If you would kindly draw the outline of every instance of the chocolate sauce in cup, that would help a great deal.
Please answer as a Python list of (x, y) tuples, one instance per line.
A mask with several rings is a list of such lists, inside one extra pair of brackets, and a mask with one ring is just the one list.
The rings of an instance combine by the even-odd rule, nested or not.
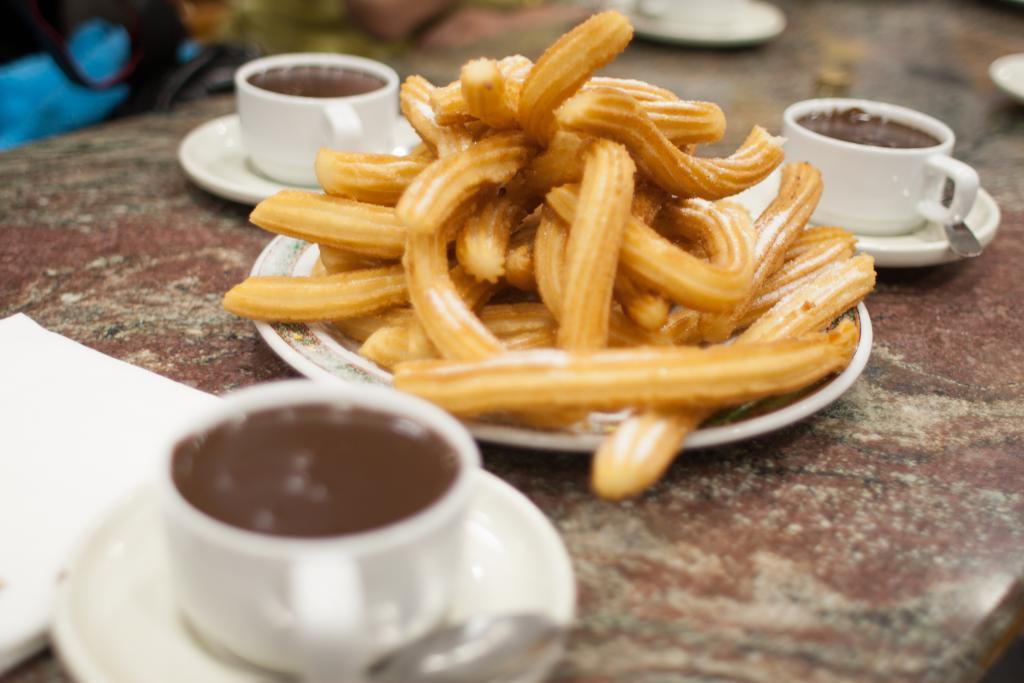
[(207, 515), (241, 529), (278, 536), (315, 538), (362, 532), (391, 524), (421, 511), (440, 498), (455, 480), (459, 464), (452, 447), (439, 435), (416, 421), (359, 408), (339, 409), (327, 404), (312, 404), (261, 411), (219, 425), (206, 432), (186, 438), (175, 447), (171, 465), (174, 484), (188, 502)]
[(352, 68), (327, 65), (301, 65), (270, 68), (252, 75), (247, 78), (249, 83), (259, 88), (284, 95), (317, 98), (347, 97), (369, 93), (382, 88), (386, 85), (385, 79), (370, 73)]
[(940, 140), (933, 135), (880, 114), (872, 114), (858, 107), (854, 107), (847, 109), (836, 109), (829, 111), (817, 111), (809, 113), (797, 119), (797, 123), (806, 128), (822, 135), (839, 140), (877, 147), (897, 149), (910, 149), (934, 147), (940, 144)]

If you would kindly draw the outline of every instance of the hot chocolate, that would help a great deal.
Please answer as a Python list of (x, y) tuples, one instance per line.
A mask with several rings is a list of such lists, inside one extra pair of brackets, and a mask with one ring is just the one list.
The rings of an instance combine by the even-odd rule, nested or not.
[(371, 530), (411, 516), (439, 499), (453, 485), (458, 469), (457, 455), (441, 436), (417, 422), (364, 409), (345, 409), (316, 404), (252, 413), (243, 420), (225, 423), (179, 442), (174, 450), (171, 467), (174, 484), (188, 502), (209, 516), (236, 527), (265, 534), (296, 537), (324, 537)]

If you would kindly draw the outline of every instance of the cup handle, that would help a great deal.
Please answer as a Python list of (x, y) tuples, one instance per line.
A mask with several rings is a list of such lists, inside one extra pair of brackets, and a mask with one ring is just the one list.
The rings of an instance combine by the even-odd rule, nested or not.
[[(927, 177), (924, 197), (919, 201), (917, 206), (919, 213), (929, 220), (948, 225), (963, 221), (973, 206), (975, 201), (980, 182), (977, 172), (967, 164), (943, 154), (934, 154), (925, 161)], [(954, 185), (953, 197), (949, 207), (943, 206), (940, 200), (947, 179), (952, 180)]]
[(356, 111), (349, 103), (343, 101), (330, 104), (323, 109), (324, 115), (329, 132), (329, 148), (339, 150), (358, 151), (362, 149), (363, 143), (362, 139), (364, 131), (362, 122)]
[(317, 553), (300, 558), (291, 566), (288, 577), (288, 594), (295, 621), (295, 627), (300, 655), (304, 661), (304, 680), (310, 683), (356, 683), (362, 681), (368, 658), (365, 636), (365, 607), (362, 591), (362, 581), (358, 567), (352, 559), (333, 553)]

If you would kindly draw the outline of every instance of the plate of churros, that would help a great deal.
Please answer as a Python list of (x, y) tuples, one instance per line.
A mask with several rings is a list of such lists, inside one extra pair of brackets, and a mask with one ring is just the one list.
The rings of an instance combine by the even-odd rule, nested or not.
[[(535, 63), (521, 56), (469, 61), (454, 82), (440, 87), (414, 75), (401, 86), (400, 107), (423, 141), (405, 157), (321, 150), (315, 165), (323, 192), (286, 190), (259, 203), (249, 219), (278, 236), (267, 246), (248, 277), (223, 297), (227, 310), (254, 321), (270, 347), (298, 371), (310, 377), (381, 383), (424, 397), (465, 420), (478, 438), (524, 447), (594, 452), (593, 486), (608, 499), (635, 495), (656, 481), (682, 448), (715, 445), (757, 436), (804, 418), (835, 401), (860, 375), (871, 351), (871, 323), (861, 301), (875, 285), (872, 257), (854, 253), (855, 237), (838, 227), (807, 227), (822, 190), (820, 173), (807, 163), (785, 164), (780, 139), (756, 125), (734, 154), (719, 158), (699, 155), (699, 146), (722, 138), (726, 118), (717, 104), (686, 100), (647, 82), (594, 76), (629, 44), (633, 29), (623, 14), (603, 11), (563, 35)], [(733, 199), (778, 170), (778, 190), (760, 206), (748, 206)]]

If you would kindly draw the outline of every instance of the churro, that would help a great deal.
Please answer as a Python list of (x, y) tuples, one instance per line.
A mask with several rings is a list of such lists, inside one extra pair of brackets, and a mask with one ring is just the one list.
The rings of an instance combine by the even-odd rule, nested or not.
[(480, 141), (468, 149), (431, 163), (409, 186), (396, 206), (395, 213), (412, 233), (434, 233), (482, 188), (506, 183), (523, 167), (534, 151), (521, 132), (502, 132)]
[[(598, 494), (609, 499), (619, 499), (637, 494), (656, 481), (678, 454), (685, 436), (713, 414), (714, 408), (705, 407), (697, 410), (657, 414), (643, 413), (626, 419), (595, 453), (591, 483)], [(822, 328), (844, 311), (854, 306), (872, 289), (875, 279), (872, 259), (866, 254), (853, 259), (828, 266), (812, 280), (804, 284), (781, 301), (739, 337), (733, 347), (743, 349), (746, 344), (770, 342), (806, 334)]]
[(561, 37), (546, 50), (530, 71), (521, 91), (519, 102), (519, 120), (524, 131), (537, 142), (545, 143), (550, 139), (555, 127), (554, 110), (578, 89), (598, 69), (604, 66), (623, 50), (632, 38), (633, 30), (628, 20), (619, 12), (603, 12), (594, 15)]
[(593, 349), (607, 345), (611, 296), (622, 237), (630, 215), (635, 166), (626, 149), (618, 144), (599, 139), (589, 147), (576, 211), (571, 223), (567, 246), (558, 343), (559, 347), (569, 349)]
[(329, 194), (374, 204), (394, 206), (411, 181), (426, 167), (430, 159), (423, 156), (399, 156), (350, 152), (340, 152), (321, 148), (316, 158), (315, 170), (318, 181), (323, 189)]
[(410, 76), (403, 83), (400, 89), (400, 107), (403, 114), (419, 135), (433, 150), (441, 158), (466, 150), (473, 142), (473, 137), (469, 130), (458, 124), (443, 126), (438, 123), (431, 104), (431, 94), (436, 88), (421, 76)]
[[(636, 280), (663, 293), (678, 304), (701, 310), (717, 311), (728, 310), (748, 295), (750, 284), (750, 221), (713, 203), (700, 200), (689, 200), (688, 210), (695, 223), (706, 227), (709, 233), (721, 237), (723, 246), (720, 263), (704, 261), (684, 251), (646, 224), (634, 217), (628, 221), (622, 241), (620, 266)], [(564, 219), (575, 215), (578, 199), (572, 187), (559, 187), (546, 196), (546, 204)]]
[(524, 211), (520, 204), (506, 193), (495, 193), (485, 201), (481, 202), (478, 209), (472, 213), (458, 234), (456, 242), (456, 253), (458, 260), (469, 273), (479, 279), (495, 282), (505, 274), (505, 261), (512, 230), (522, 218)]
[(847, 365), (857, 343), (857, 327), (846, 320), (830, 332), (806, 335), (798, 339), (742, 346), (637, 348), (621, 350), (579, 351), (544, 350), (501, 354), (478, 361), (420, 361), (399, 365), (393, 375), (396, 388), (424, 397), (456, 414), (469, 416), (504, 411), (536, 411), (567, 409), (614, 410), (630, 406), (648, 407), (725, 406), (801, 388)]
[(447, 239), (440, 232), (432, 234), (410, 234), (403, 261), (408, 279), (409, 298), (429, 338), (446, 358), (476, 359), (495, 354), (503, 350), (501, 343), (476, 317), (456, 289), (449, 274), (447, 254)]
[(361, 270), (319, 277), (250, 277), (227, 292), (223, 299), (223, 307), (232, 313), (254, 320), (294, 322), (330, 321), (348, 317), (368, 315), (408, 301), (404, 271), (400, 265), (388, 267)]
[(468, 112), (492, 128), (499, 129), (515, 128), (518, 124), (516, 106), (519, 102), (511, 103), (506, 97), (506, 85), (504, 76), (501, 72), (496, 61), (491, 59), (476, 59), (466, 63), (462, 68), (460, 78), (461, 88)]
[(318, 249), (319, 253), (319, 261), (322, 265), (326, 274), (336, 274), (354, 270), (379, 267), (392, 264), (382, 259), (371, 257), (349, 250), (320, 244)]
[[(780, 188), (776, 197), (758, 217), (755, 223), (754, 259), (756, 264), (749, 295), (759, 291), (768, 278), (782, 265), (789, 247), (804, 229), (821, 195), (822, 187), (820, 173), (807, 163), (792, 163), (781, 168)], [(700, 323), (702, 337), (705, 341), (720, 342), (731, 336), (743, 318), (751, 301), (749, 296), (746, 301), (741, 302), (731, 311), (721, 315), (703, 316)]]
[(309, 192), (296, 190), (283, 190), (256, 205), (249, 218), (252, 223), (268, 231), (373, 257), (391, 259), (400, 257), (404, 250), (406, 229), (396, 216), (392, 208)]
[[(801, 244), (798, 250), (791, 249), (789, 253), (798, 254), (786, 260), (783, 264), (762, 286), (757, 294), (746, 307), (746, 311), (737, 325), (737, 329), (744, 329), (759, 318), (785, 296), (815, 276), (824, 268), (833, 263), (844, 261), (852, 256), (856, 239), (848, 232), (839, 230), (839, 234), (826, 239), (817, 240), (807, 246)], [(810, 229), (804, 232), (812, 232), (819, 229)]]
[(639, 167), (650, 179), (669, 192), (685, 197), (720, 199), (737, 193), (755, 184), (769, 175), (783, 160), (782, 139), (770, 135), (757, 125), (733, 156), (722, 158), (699, 158), (681, 151), (668, 139), (634, 99), (625, 93), (607, 87), (582, 91), (571, 98), (559, 110), (557, 116), (559, 124), (570, 130), (616, 140), (628, 147)]

